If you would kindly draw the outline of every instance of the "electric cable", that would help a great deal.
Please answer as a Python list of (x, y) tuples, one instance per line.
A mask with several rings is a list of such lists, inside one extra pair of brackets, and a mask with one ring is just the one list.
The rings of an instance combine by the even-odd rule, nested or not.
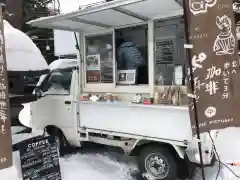
[(217, 179), (219, 176), (221, 168), (221, 164), (222, 165), (232, 172), (235, 177), (240, 178), (240, 176), (235, 173), (232, 169), (222, 162), (221, 163), (220, 157), (218, 153), (213, 139), (210, 133), (211, 132), (208, 132), (213, 145), (214, 150), (216, 155), (218, 159), (217, 160), (219, 163), (219, 167), (217, 175), (215, 179), (216, 180), (217, 180)]
[[(208, 132), (213, 145), (214, 151), (218, 159), (217, 161), (220, 161), (220, 157), (217, 151), (216, 152), (216, 147), (214, 143), (214, 141), (210, 133), (210, 131)], [(219, 163), (218, 171), (216, 176), (215, 180), (217, 180), (219, 176), (221, 168), (221, 164)]]

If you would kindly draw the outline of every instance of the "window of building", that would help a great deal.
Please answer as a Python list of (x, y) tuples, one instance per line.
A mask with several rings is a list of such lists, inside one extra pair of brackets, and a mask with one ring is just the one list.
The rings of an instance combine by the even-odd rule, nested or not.
[(48, 94), (55, 95), (69, 95), (70, 93), (71, 84), (72, 76), (72, 70), (70, 69), (68, 70), (60, 70), (54, 71), (48, 76), (44, 80), (44, 81), (41, 86), (41, 88), (43, 95), (50, 95)]
[(113, 83), (113, 40), (112, 33), (110, 34), (101, 35), (95, 36), (85, 36), (86, 50), (85, 64), (86, 76), (86, 82), (89, 83)]
[(119, 85), (141, 85), (148, 84), (148, 32), (147, 25), (142, 25), (140, 26), (131, 27), (127, 28), (119, 29), (115, 31), (115, 40), (116, 46), (115, 44), (116, 49), (115, 49), (117, 69), (116, 84)]

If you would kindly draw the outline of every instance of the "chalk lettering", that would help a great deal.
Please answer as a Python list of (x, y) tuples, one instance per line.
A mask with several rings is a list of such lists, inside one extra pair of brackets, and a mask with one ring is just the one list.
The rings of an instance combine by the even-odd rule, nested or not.
[(44, 141), (39, 141), (34, 143), (28, 144), (28, 148), (35, 148), (35, 147), (43, 145), (48, 144), (48, 140), (42, 140)]

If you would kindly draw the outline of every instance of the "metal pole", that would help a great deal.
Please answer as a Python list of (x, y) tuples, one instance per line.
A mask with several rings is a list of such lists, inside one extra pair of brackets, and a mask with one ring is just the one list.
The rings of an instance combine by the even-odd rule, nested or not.
[[(205, 180), (204, 166), (203, 161), (202, 151), (201, 142), (200, 133), (198, 117), (196, 98), (194, 96), (193, 100), (194, 116), (196, 127), (196, 131), (198, 142), (198, 147), (200, 155), (200, 159), (202, 175), (202, 179)], [(187, 11), (186, 7), (189, 3), (188, 0), (183, 0), (184, 18), (185, 32), (186, 40), (186, 44), (188, 44), (190, 43), (189, 38), (189, 28), (187, 16)], [(194, 93), (195, 89), (195, 87), (193, 71), (191, 59), (191, 53), (189, 49), (187, 49), (187, 61), (189, 66), (190, 72), (190, 84), (192, 93)]]

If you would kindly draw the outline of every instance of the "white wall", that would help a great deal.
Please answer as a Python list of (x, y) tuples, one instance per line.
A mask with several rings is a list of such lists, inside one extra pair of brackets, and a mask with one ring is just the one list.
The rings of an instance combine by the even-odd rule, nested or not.
[[(72, 54), (76, 54), (77, 52), (76, 46), (76, 42), (74, 34), (74, 32), (64, 31), (58, 30), (54, 30), (54, 55), (57, 56)], [(77, 37), (79, 37), (78, 33), (77, 32)]]

